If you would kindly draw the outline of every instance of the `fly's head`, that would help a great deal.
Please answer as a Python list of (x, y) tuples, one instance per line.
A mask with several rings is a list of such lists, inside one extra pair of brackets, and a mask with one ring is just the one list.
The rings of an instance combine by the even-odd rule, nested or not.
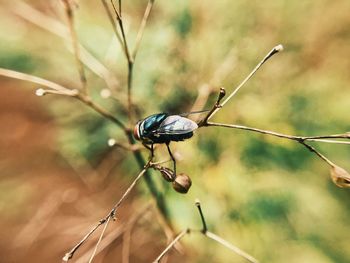
[(136, 124), (134, 128), (133, 133), (134, 138), (138, 141), (140, 141), (145, 144), (150, 144), (154, 143), (153, 141), (146, 136), (143, 126), (144, 126), (144, 120), (141, 120)]
[(136, 140), (140, 141), (141, 139), (140, 130), (140, 126), (141, 122), (138, 122), (135, 126), (133, 131), (133, 135)]

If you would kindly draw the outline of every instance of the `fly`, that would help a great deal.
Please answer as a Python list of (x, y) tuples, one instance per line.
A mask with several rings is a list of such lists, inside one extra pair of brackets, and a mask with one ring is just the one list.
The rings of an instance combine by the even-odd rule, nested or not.
[(171, 115), (167, 113), (159, 113), (151, 115), (140, 121), (135, 125), (133, 134), (134, 134), (135, 139), (140, 141), (148, 148), (146, 145), (150, 145), (150, 148), (152, 156), (153, 158), (153, 144), (166, 144), (169, 154), (173, 162), (174, 169), (174, 173), (176, 176), (176, 161), (171, 151), (169, 146), (170, 142), (175, 141), (173, 142), (183, 141), (192, 137), (194, 132), (198, 127), (197, 123), (185, 117), (191, 114), (206, 112), (206, 111), (191, 112), (178, 115)]

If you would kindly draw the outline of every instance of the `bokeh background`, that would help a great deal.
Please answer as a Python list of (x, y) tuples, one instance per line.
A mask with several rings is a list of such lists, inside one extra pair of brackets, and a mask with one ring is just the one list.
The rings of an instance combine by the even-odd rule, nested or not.
[[(173, 113), (187, 112), (192, 109), (209, 108), (215, 100), (218, 88), (224, 86), (230, 92), (274, 45), (282, 43), (286, 50), (275, 57), (215, 116), (215, 120), (227, 123), (235, 123), (297, 135), (335, 134), (349, 131), (350, 71), (350, 2), (346, 0), (266, 1), (221, 0), (179, 1), (156, 1), (136, 61), (134, 79), (134, 99), (141, 117), (164, 110)], [(350, 194), (348, 190), (337, 188), (330, 180), (329, 167), (298, 144), (271, 137), (235, 130), (216, 128), (199, 129), (192, 140), (172, 145), (178, 159), (178, 170), (191, 176), (194, 184), (187, 195), (179, 195), (154, 172), (153, 176), (165, 194), (174, 224), (179, 231), (187, 227), (200, 228), (200, 220), (194, 205), (195, 197), (200, 199), (210, 229), (263, 262), (313, 262), (317, 263), (350, 262), (349, 236)], [(0, 262), (59, 262), (64, 254), (110, 209), (139, 171), (130, 153), (107, 145), (108, 138), (123, 139), (118, 128), (75, 100), (57, 96), (35, 97), (36, 85), (0, 77), (0, 169), (1, 173), (0, 190)], [(65, 23), (65, 18), (60, 0), (10, 1), (0, 0), (0, 66), (50, 79), (71, 88), (79, 86), (79, 78), (68, 42), (29, 21), (38, 18), (37, 10), (46, 16)], [(152, 262), (165, 246), (167, 241), (154, 209), (142, 210), (152, 200), (142, 181), (120, 210), (120, 219), (109, 226), (104, 248), (94, 262), (122, 262), (123, 247), (131, 235), (130, 262)], [(126, 63), (100, 1), (78, 1), (76, 25), (81, 43), (112, 72), (117, 84), (113, 94), (118, 100), (125, 101)], [(172, 251), (167, 262), (246, 262), (242, 258), (200, 235), (190, 235), (183, 240), (183, 254)], [(147, 0), (125, 1), (123, 11), (129, 42), (133, 45)], [(114, 98), (101, 98), (106, 86), (104, 81), (88, 70), (88, 87), (95, 100), (121, 118), (125, 115)], [(342, 167), (349, 169), (350, 148), (342, 145), (314, 144), (320, 151)], [(73, 262), (87, 262), (86, 254), (95, 243), (97, 235), (76, 254)], [(134, 224), (130, 236), (119, 232), (140, 210), (142, 216)], [(38, 20), (40, 25), (56, 31), (56, 24)], [(159, 147), (156, 153), (159, 160), (166, 155), (166, 149)], [(209, 96), (207, 103), (201, 98)]]

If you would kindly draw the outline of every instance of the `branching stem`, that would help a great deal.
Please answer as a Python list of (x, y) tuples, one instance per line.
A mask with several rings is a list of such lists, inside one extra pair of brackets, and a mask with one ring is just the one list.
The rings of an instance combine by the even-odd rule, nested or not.
[[(146, 164), (144, 168), (138, 175), (127, 189), (119, 200), (113, 207), (111, 211), (102, 219), (99, 222), (96, 226), (92, 228), (88, 234), (84, 236), (84, 238), (65, 255), (63, 259), (66, 262), (73, 257), (75, 252), (79, 249), (80, 246), (84, 244), (87, 239), (102, 225), (107, 223), (110, 219), (114, 219), (116, 215), (118, 209), (122, 203), (126, 198), (139, 180), (145, 173), (148, 169), (150, 165), (151, 161), (150, 159), (147, 164)], [(102, 239), (103, 234), (105, 230), (104, 230), (101, 235), (99, 240)], [(96, 245), (95, 249), (96, 251), (98, 245), (100, 241)], [(95, 251), (92, 255), (92, 259), (95, 253)]]
[(248, 81), (259, 69), (260, 67), (274, 55), (283, 50), (283, 46), (281, 45), (277, 45), (263, 58), (251, 72), (234, 90), (226, 99), (222, 102), (221, 107), (217, 107), (210, 115), (207, 120), (208, 120), (214, 116), (232, 97), (236, 95), (236, 94)]
[[(221, 127), (250, 131), (258, 133), (270, 135), (272, 136), (281, 138), (295, 141), (299, 143), (315, 154), (329, 165), (334, 168), (335, 164), (322, 154), (313, 147), (305, 142), (309, 140), (313, 141), (315, 137), (320, 137), (322, 136), (309, 137), (305, 137), (292, 135), (288, 135), (271, 131), (241, 125), (229, 124), (217, 123), (211, 122), (207, 122), (206, 126)], [(326, 141), (321, 141), (324, 142), (328, 142)]]
[(109, 217), (106, 222), (103, 229), (97, 242), (94, 249), (88, 262), (89, 263), (91, 263), (96, 254), (98, 248), (100, 243), (101, 243), (103, 237), (106, 230), (111, 219), (111, 217)]
[(184, 237), (188, 234), (193, 233), (200, 233), (204, 235), (204, 236), (216, 241), (217, 242), (226, 247), (235, 253), (241, 256), (247, 260), (252, 263), (258, 263), (258, 260), (257, 260), (253, 257), (239, 248), (213, 233), (208, 231), (204, 215), (202, 211), (200, 201), (196, 198), (195, 204), (197, 207), (201, 218), (202, 224), (202, 230), (200, 230), (200, 231), (188, 228), (179, 233), (173, 240), (162, 252), (156, 259), (153, 263), (160, 262), (160, 261), (170, 250), (172, 248)]
[(189, 229), (185, 229), (177, 235), (174, 239), (162, 252), (153, 262), (154, 263), (158, 263), (163, 257), (165, 255), (169, 252), (170, 249), (174, 247), (177, 242), (182, 239), (185, 235), (190, 233), (192, 231)]
[(109, 112), (97, 104), (93, 101), (91, 99), (89, 96), (81, 95), (83, 94), (79, 94), (75, 96), (77, 99), (81, 101), (85, 104), (99, 113), (106, 118), (113, 122), (122, 129), (125, 133), (126, 134), (128, 134), (128, 130), (126, 126), (124, 125), (122, 121), (121, 121)]
[(120, 34), (117, 29), (117, 24), (116, 24), (111, 11), (107, 3), (107, 0), (101, 0), (106, 12), (111, 24), (113, 28), (113, 30), (118, 40), (118, 41), (123, 48), (123, 41), (120, 35)]
[(149, 0), (145, 11), (144, 14), (141, 24), (136, 37), (135, 46), (133, 51), (132, 54), (133, 59), (135, 60), (139, 47), (141, 42), (146, 25), (150, 14), (155, 0)]

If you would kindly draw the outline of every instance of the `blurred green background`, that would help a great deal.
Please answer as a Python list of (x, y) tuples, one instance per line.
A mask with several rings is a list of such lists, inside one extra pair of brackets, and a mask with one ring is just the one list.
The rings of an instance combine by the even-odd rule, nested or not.
[[(156, 1), (135, 64), (133, 97), (140, 117), (163, 111), (174, 113), (186, 112), (198, 106), (210, 108), (216, 98), (219, 87), (224, 86), (229, 93), (273, 46), (283, 43), (285, 50), (269, 61), (257, 74), (214, 118), (220, 122), (241, 124), (296, 135), (316, 135), (342, 133), (350, 130), (349, 118), (350, 84), (350, 4), (349, 0), (263, 1), (224, 0), (216, 1)], [(178, 160), (178, 170), (191, 175), (193, 186), (187, 195), (179, 195), (154, 172), (154, 178), (165, 193), (173, 221), (178, 231), (187, 227), (200, 228), (200, 220), (194, 205), (195, 197), (200, 199), (210, 229), (263, 262), (315, 262), (319, 263), (350, 262), (350, 230), (348, 225), (350, 213), (350, 194), (348, 190), (337, 188), (330, 180), (329, 167), (297, 143), (243, 131), (219, 128), (199, 129), (192, 140), (172, 145)], [(9, 262), (58, 262), (64, 253), (111, 207), (138, 172), (131, 154), (119, 149), (111, 149), (107, 144), (108, 138), (123, 139), (118, 128), (78, 102), (59, 96), (34, 97), (35, 85), (0, 77), (1, 160), (0, 205), (1, 225), (5, 232), (0, 239), (0, 251), (9, 255)], [(69, 43), (27, 21), (36, 16), (32, 9), (24, 9), (20, 3), (26, 3), (48, 16), (65, 23), (61, 1), (1, 1), (0, 5), (0, 66), (40, 76), (60, 83), (70, 88), (79, 87), (79, 79), (72, 54), (68, 50)], [(76, 17), (76, 25), (80, 42), (109, 69), (118, 82), (113, 95), (123, 101), (126, 93), (126, 62), (109, 24), (100, 1), (79, 1)], [(192, 235), (184, 239), (185, 254), (171, 253), (167, 262), (245, 262), (239, 256), (200, 235)], [(151, 262), (166, 245), (166, 240), (153, 216), (137, 227), (135, 238), (131, 246), (131, 262)], [(129, 44), (133, 46), (147, 0), (123, 2), (123, 11)], [(99, 96), (107, 84), (87, 69), (88, 87), (95, 100), (120, 118), (125, 116), (116, 100)], [(349, 169), (350, 148), (342, 145), (314, 144), (320, 151), (342, 167)], [(142, 182), (138, 190), (121, 211), (121, 222), (151, 198)], [(120, 262), (121, 241), (117, 240), (96, 258), (96, 262)], [(208, 89), (209, 101), (203, 105), (196, 97)], [(160, 146), (155, 153), (159, 160), (166, 155), (166, 149)], [(44, 24), (53, 30), (54, 25)]]

